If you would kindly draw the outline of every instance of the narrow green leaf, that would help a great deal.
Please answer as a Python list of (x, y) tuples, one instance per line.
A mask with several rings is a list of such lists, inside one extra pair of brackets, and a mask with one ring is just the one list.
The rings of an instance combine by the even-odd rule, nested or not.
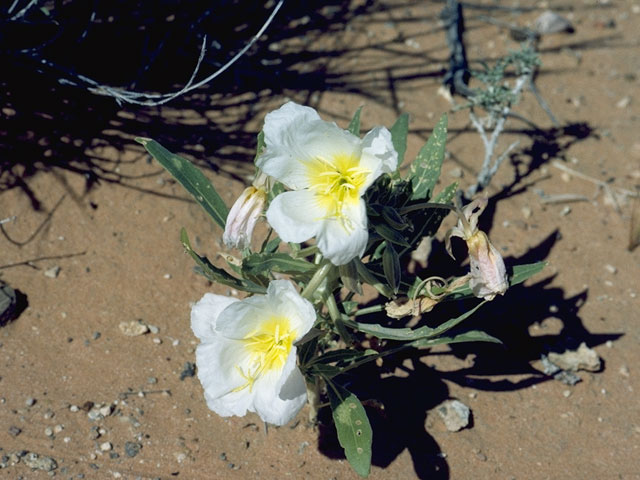
[(181, 242), (187, 253), (193, 258), (201, 272), (209, 281), (220, 283), (241, 290), (254, 293), (267, 293), (265, 288), (252, 282), (240, 280), (234, 277), (224, 270), (214, 266), (206, 257), (198, 255), (192, 248), (186, 231), (183, 227), (180, 232), (181, 238)]
[(352, 349), (341, 349), (327, 352), (322, 355), (315, 358), (309, 362), (309, 364), (322, 363), (327, 364), (337, 362), (349, 362), (367, 355), (376, 354), (378, 353), (373, 350), (360, 351)]
[(361, 112), (364, 106), (360, 106), (356, 111), (348, 127), (348, 131), (354, 135), (359, 137), (360, 135), (360, 122)]
[(363, 283), (366, 283), (374, 287), (379, 293), (388, 298), (393, 297), (393, 291), (386, 285), (379, 281), (373, 273), (362, 263), (360, 259), (356, 258), (355, 261), (358, 274)]
[(357, 269), (354, 261), (350, 261), (349, 263), (339, 266), (338, 269), (341, 281), (344, 287), (348, 290), (356, 293), (362, 295), (362, 289), (359, 280)]
[(388, 225), (384, 223), (376, 224), (374, 226), (375, 231), (383, 238), (389, 242), (399, 245), (407, 247), (411, 246), (405, 237), (399, 232)]
[(409, 120), (409, 115), (406, 113), (400, 115), (390, 130), (392, 141), (394, 148), (398, 154), (398, 167), (403, 163), (407, 147), (408, 126)]
[(147, 151), (186, 189), (220, 227), (224, 229), (228, 212), (228, 208), (211, 183), (200, 170), (189, 161), (170, 152), (157, 142), (151, 139), (138, 137), (136, 141), (144, 146)]
[(444, 336), (431, 339), (423, 339), (415, 341), (411, 345), (415, 347), (425, 347), (443, 344), (448, 344), (468, 342), (486, 342), (502, 344), (502, 341), (497, 338), (490, 335), (485, 332), (478, 330), (471, 330), (452, 337), (446, 337)]
[(280, 238), (276, 236), (276, 237), (266, 242), (265, 243), (262, 249), (263, 254), (264, 253), (272, 253), (276, 252), (281, 242)]
[(436, 126), (427, 142), (422, 148), (413, 162), (411, 166), (409, 176), (412, 186), (411, 200), (417, 200), (429, 199), (432, 196), (433, 190), (440, 175), (441, 166), (444, 159), (447, 131), (447, 115), (444, 114)]
[(409, 226), (396, 209), (388, 206), (382, 206), (382, 216), (389, 226), (397, 230), (401, 231), (405, 229)]
[(358, 398), (352, 393), (333, 382), (328, 382), (328, 393), (331, 406), (333, 419), (336, 427), (339, 443), (343, 447), (347, 459), (356, 473), (363, 477), (367, 477), (370, 473), (373, 433), (365, 410)]
[(256, 154), (254, 158), (254, 163), (256, 162), (259, 157), (262, 153), (266, 145), (265, 143), (264, 136), (264, 132), (260, 131), (257, 136), (257, 139)]
[(280, 252), (281, 253), (253, 253), (243, 259), (242, 264), (242, 272), (251, 275), (266, 275), (270, 272), (275, 272), (288, 274), (301, 273), (305, 273), (317, 268), (317, 266), (305, 260), (292, 258), (289, 254)]
[(544, 261), (540, 261), (532, 264), (514, 265), (511, 277), (509, 278), (509, 282), (510, 286), (513, 286), (523, 282), (534, 275), (542, 271), (547, 264), (548, 263)]
[(386, 327), (376, 324), (369, 324), (361, 323), (350, 320), (347, 325), (361, 332), (375, 336), (380, 339), (384, 339), (404, 341), (412, 341), (424, 338), (435, 338), (461, 323), (469, 317), (486, 302), (483, 301), (470, 310), (459, 316), (449, 320), (436, 327), (432, 328), (427, 326), (420, 327), (416, 329), (406, 328), (394, 328)]
[(397, 294), (401, 278), (401, 273), (400, 260), (398, 254), (391, 243), (387, 243), (382, 258), (383, 270), (388, 283), (396, 294)]

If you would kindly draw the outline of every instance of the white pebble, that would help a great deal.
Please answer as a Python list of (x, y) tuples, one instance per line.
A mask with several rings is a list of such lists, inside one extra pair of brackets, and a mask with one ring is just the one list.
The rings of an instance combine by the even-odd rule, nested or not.
[(171, 274), (167, 273), (168, 274), (164, 274), (163, 278), (166, 279), (171, 279)]
[(64, 427), (62, 424), (59, 424), (54, 427), (54, 433), (59, 433), (63, 431)]
[(180, 340), (176, 339), (172, 341), (172, 345), (175, 347), (179, 345), (180, 344)]
[(607, 348), (612, 348), (613, 346), (613, 342), (611, 340), (607, 340), (605, 344)]
[(156, 337), (157, 338), (153, 338), (153, 343), (157, 345), (159, 345), (163, 342), (162, 341), (161, 339)]
[(53, 436), (53, 431), (50, 427), (46, 427), (44, 431), (45, 435), (49, 437)]
[(101, 444), (100, 445), (100, 450), (103, 451), (110, 451), (112, 448), (112, 444), (109, 442), (105, 442)]
[(622, 365), (619, 369), (619, 373), (623, 376), (625, 377), (629, 377), (630, 376), (630, 372), (629, 369), (626, 365)]
[(69, 436), (65, 437), (64, 436), (63, 441), (65, 443), (70, 443), (71, 439), (71, 437), (67, 437)]
[(106, 417), (110, 415), (112, 411), (112, 409), (111, 405), (107, 405), (99, 409), (100, 414)]
[(609, 273), (613, 274), (615, 274), (617, 273), (617, 269), (615, 266), (608, 264), (606, 266), (605, 264), (605, 268)]
[(571, 395), (571, 391), (569, 390), (565, 390), (563, 391), (563, 395), (566, 399), (567, 398)]
[(76, 405), (71, 405), (69, 408), (71, 412), (75, 413), (79, 411), (79, 407)]
[(57, 278), (61, 270), (62, 269), (58, 266), (54, 266), (44, 271), (44, 275), (49, 278)]

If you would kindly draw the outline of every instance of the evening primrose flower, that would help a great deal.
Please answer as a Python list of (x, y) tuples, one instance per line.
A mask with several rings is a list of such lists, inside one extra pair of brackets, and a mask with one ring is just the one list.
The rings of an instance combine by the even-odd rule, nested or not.
[(272, 200), (266, 214), (267, 220), (283, 241), (299, 243), (315, 237), (319, 251), (335, 265), (345, 264), (364, 253), (368, 238), (368, 225), (363, 194), (381, 174), (394, 171), (397, 167), (398, 157), (392, 143), (390, 131), (383, 127), (376, 127), (361, 139), (333, 123), (323, 121), (314, 109), (289, 102), (277, 110), (267, 114), (264, 125), (265, 149), (257, 161), (258, 168), (282, 183), (292, 191), (282, 193)]
[(198, 376), (203, 387), (208, 407), (221, 416), (243, 416), (248, 412), (255, 412), (266, 422), (277, 425), (284, 425), (294, 417), (306, 402), (306, 386), (302, 375), (296, 364), (296, 341), (300, 340), (311, 328), (316, 318), (314, 307), (299, 295), (292, 283), (287, 280), (275, 280), (270, 283), (266, 295), (257, 295), (241, 300), (235, 298), (207, 293), (193, 306), (191, 314), (191, 328), (201, 342), (196, 351), (196, 360)]
[(491, 301), (497, 294), (503, 295), (508, 288), (508, 282), (505, 265), (501, 255), (492, 244), (486, 234), (478, 229), (478, 218), (486, 207), (488, 202), (486, 198), (479, 198), (467, 205), (459, 215), (459, 223), (448, 232), (445, 239), (447, 250), (452, 257), (450, 237), (460, 237), (466, 241), (468, 248), (470, 260), (470, 286), (474, 295)]
[(250, 245), (253, 232), (258, 218), (262, 215), (267, 199), (267, 194), (265, 190), (266, 176), (261, 173), (252, 185), (246, 188), (234, 204), (228, 214), (223, 235), (223, 242), (227, 247), (234, 248), (243, 249)]

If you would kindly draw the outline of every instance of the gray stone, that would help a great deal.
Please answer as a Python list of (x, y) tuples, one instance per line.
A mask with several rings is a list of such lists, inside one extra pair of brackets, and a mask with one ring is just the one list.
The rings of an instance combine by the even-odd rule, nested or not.
[(471, 411), (468, 406), (467, 406), (458, 400), (446, 400), (437, 407), (436, 408), (438, 413), (444, 421), (447, 430), (454, 432), (461, 430), (469, 425)]
[(54, 470), (58, 467), (57, 462), (53, 458), (45, 456), (41, 456), (34, 452), (30, 452), (22, 458), (22, 462), (32, 469), (37, 470), (42, 470), (46, 472), (50, 472)]
[(16, 307), (16, 302), (17, 302), (15, 290), (9, 286), (0, 282), (0, 327), (12, 320), (14, 318)]
[(125, 445), (125, 452), (127, 456), (132, 458), (136, 456), (140, 451), (142, 446), (138, 443), (134, 442), (126, 442)]
[(597, 353), (591, 349), (583, 341), (577, 350), (568, 350), (562, 353), (549, 352), (548, 359), (563, 370), (575, 372), (579, 370), (583, 370), (595, 372), (600, 370), (601, 366), (601, 360)]

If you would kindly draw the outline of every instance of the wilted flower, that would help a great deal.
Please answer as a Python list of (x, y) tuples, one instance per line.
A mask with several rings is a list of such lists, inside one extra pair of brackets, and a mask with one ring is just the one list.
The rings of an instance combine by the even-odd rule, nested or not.
[(248, 411), (255, 412), (266, 422), (282, 426), (292, 419), (306, 402), (306, 386), (302, 375), (296, 364), (296, 342), (306, 334), (313, 325), (316, 315), (313, 306), (299, 295), (292, 283), (286, 280), (275, 280), (270, 283), (266, 295), (256, 295), (242, 300), (208, 293), (192, 307), (191, 326), (194, 334), (202, 341), (195, 352), (199, 378), (204, 388), (206, 401), (209, 408), (221, 416), (244, 416)]
[(368, 229), (365, 203), (362, 197), (367, 189), (381, 174), (394, 171), (397, 166), (398, 157), (391, 140), (390, 132), (385, 127), (376, 127), (361, 139), (333, 123), (323, 121), (314, 109), (289, 102), (279, 109), (268, 114), (265, 119), (264, 130), (266, 148), (256, 162), (258, 167), (293, 191), (280, 194), (271, 203), (266, 214), (269, 223), (284, 241), (300, 243), (316, 236), (319, 251), (335, 265), (342, 265), (363, 254), (368, 241)]
[(475, 296), (491, 300), (498, 294), (503, 295), (508, 288), (508, 281), (504, 262), (500, 254), (490, 241), (486, 234), (478, 229), (478, 218), (485, 208), (488, 202), (486, 198), (480, 198), (473, 201), (465, 207), (459, 215), (459, 223), (446, 234), (446, 249), (452, 257), (450, 237), (460, 237), (466, 241), (468, 248), (470, 260), (470, 286)]
[(252, 236), (257, 220), (262, 214), (266, 203), (267, 195), (264, 187), (266, 180), (266, 176), (260, 175), (252, 185), (246, 188), (234, 204), (228, 214), (223, 235), (223, 242), (227, 247), (243, 249), (250, 245)]

